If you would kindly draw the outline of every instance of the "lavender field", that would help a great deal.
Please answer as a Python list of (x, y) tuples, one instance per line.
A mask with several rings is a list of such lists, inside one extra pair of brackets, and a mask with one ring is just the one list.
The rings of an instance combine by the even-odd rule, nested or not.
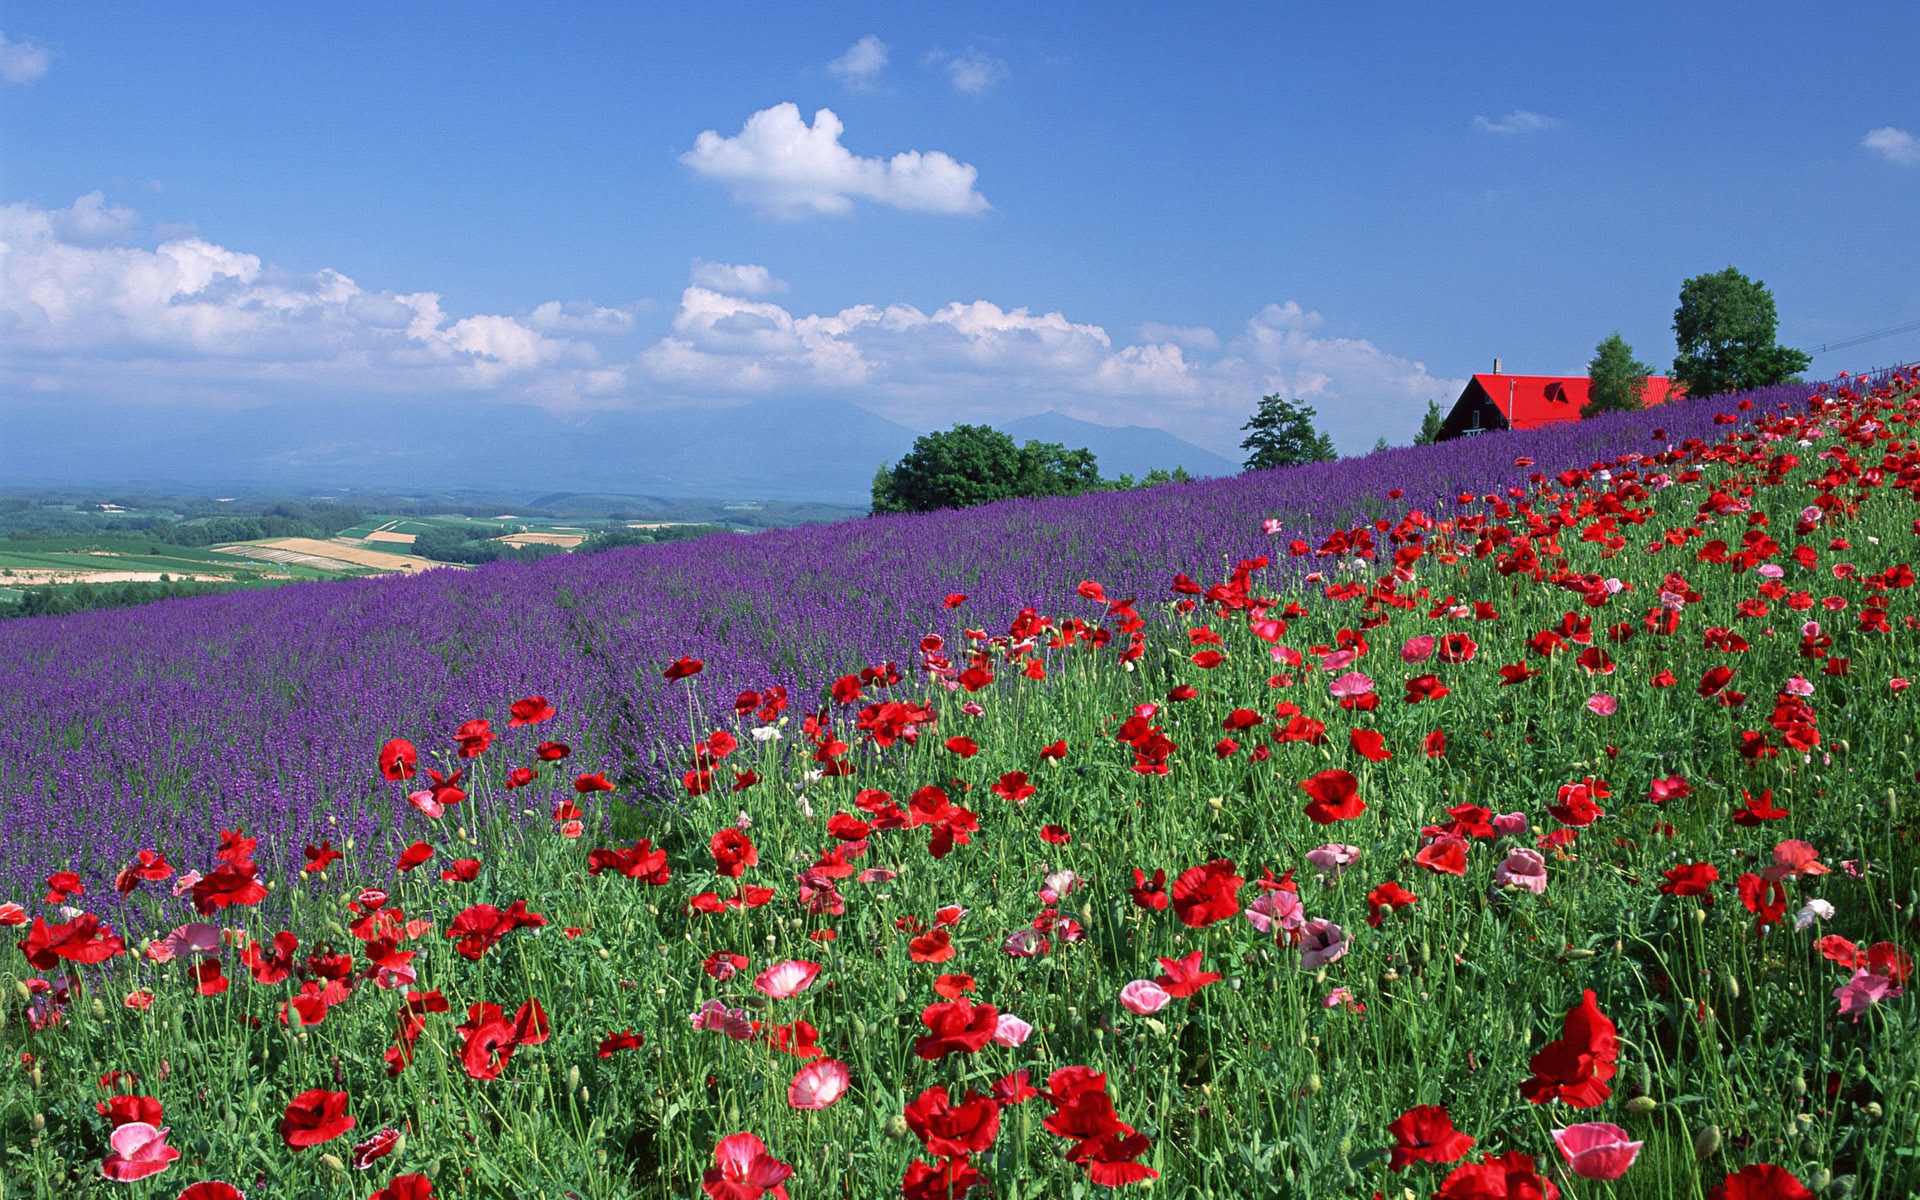
[[(473, 716), (504, 724), (506, 700), (531, 692), (548, 696), (563, 715), (547, 736), (572, 744), (579, 767), (622, 781), (624, 794), (673, 796), (682, 764), (663, 757), (666, 744), (685, 744), (691, 724), (684, 696), (660, 678), (661, 666), (684, 654), (704, 659), (708, 695), (814, 681), (901, 655), (921, 638), (1052, 601), (1085, 577), (1103, 579), (1111, 595), (1162, 599), (1172, 576), (1268, 553), (1286, 570), (1285, 544), (1411, 506), (1444, 517), (1460, 494), (1482, 495), (1604, 457), (1713, 437), (1735, 404), (1717, 397), (1555, 428), (1382, 452), (1334, 463), (1158, 488), (862, 521), (391, 580), (298, 585), (263, 593), (172, 601), (150, 607), (10, 622), (0, 630), (0, 895), (25, 895), (51, 869), (73, 867), (111, 912), (113, 876), (138, 848), (200, 846), (235, 826), (260, 839), (262, 865), (297, 867), (304, 844), (331, 837), (387, 852), (404, 799), (370, 778), (367, 750), (398, 730), (452, 729)], [(1790, 384), (1752, 394), (1740, 419), (1772, 412), (1810, 389)], [(943, 599), (958, 591), (970, 599), (950, 612)], [(1260, 532), (1266, 518), (1283, 523), (1277, 536)]]

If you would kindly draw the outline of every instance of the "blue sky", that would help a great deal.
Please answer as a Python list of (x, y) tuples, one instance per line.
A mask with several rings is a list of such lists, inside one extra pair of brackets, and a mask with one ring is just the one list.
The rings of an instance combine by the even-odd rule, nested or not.
[[(1450, 401), (1469, 372), (1580, 373), (1596, 342), (1616, 328), (1658, 369), (1672, 358), (1671, 315), (1682, 279), (1733, 264), (1772, 287), (1787, 344), (1805, 347), (1920, 319), (1920, 97), (1901, 49), (1920, 44), (1920, 9), (1909, 3), (1354, 6), (974, 5), (331, 5), (326, 7), (14, 3), (0, 9), (0, 376), (8, 404), (323, 405), (348, 397), (457, 408), (533, 402), (557, 412), (839, 396), (921, 430), (1055, 409), (1101, 423), (1159, 425), (1236, 458), (1240, 424), (1270, 390), (1313, 402), (1345, 451), (1411, 438), (1427, 399)], [(1920, 357), (1920, 332), (1815, 358), (1821, 375)]]

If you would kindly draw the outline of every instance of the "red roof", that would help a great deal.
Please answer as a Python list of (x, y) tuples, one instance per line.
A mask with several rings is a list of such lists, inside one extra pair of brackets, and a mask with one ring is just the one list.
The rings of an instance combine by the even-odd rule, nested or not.
[[(1585, 377), (1563, 377), (1499, 374), (1476, 374), (1471, 379), (1482, 387), (1514, 429), (1523, 429), (1578, 419), (1589, 397), (1589, 379)], [(1645, 398), (1647, 405), (1664, 403), (1676, 392), (1668, 377), (1648, 377)]]

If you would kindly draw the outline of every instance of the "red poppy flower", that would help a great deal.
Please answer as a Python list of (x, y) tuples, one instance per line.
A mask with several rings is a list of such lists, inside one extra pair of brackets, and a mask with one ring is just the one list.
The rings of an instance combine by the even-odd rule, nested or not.
[(1467, 844), (1465, 839), (1449, 836), (1442, 836), (1429, 843), (1415, 855), (1414, 863), (1438, 874), (1465, 875)]
[(412, 778), (416, 772), (417, 754), (416, 748), (407, 739), (395, 738), (386, 742), (379, 751), (378, 764), (382, 776), (389, 781), (398, 781)]
[(527, 912), (525, 900), (516, 900), (505, 911), (489, 904), (478, 904), (465, 909), (452, 920), (446, 936), (457, 940), (456, 951), (471, 961), (477, 961), (494, 945), (509, 933), (517, 929), (543, 927), (547, 922), (541, 914)]
[(115, 885), (117, 891), (123, 895), (129, 894), (142, 882), (161, 882), (172, 876), (174, 869), (160, 852), (150, 849), (143, 849), (137, 852), (136, 859), (123, 868), (116, 878)]
[(1443, 635), (1436, 644), (1436, 658), (1442, 663), (1464, 663), (1472, 661), (1477, 652), (1478, 645), (1470, 636), (1460, 633)]
[(279, 1132), (286, 1145), (295, 1152), (339, 1137), (356, 1126), (357, 1120), (345, 1112), (350, 1098), (347, 1093), (315, 1089), (300, 1094), (291, 1100), (279, 1125)]
[(543, 696), (529, 696), (515, 702), (510, 706), (509, 728), (542, 723), (552, 718), (557, 710)]
[(906, 1107), (904, 1114), (908, 1126), (921, 1140), (930, 1154), (950, 1158), (962, 1158), (987, 1151), (1000, 1129), (1000, 1108), (990, 1096), (969, 1090), (961, 1105), (953, 1104), (944, 1085), (927, 1089)]
[(1533, 1157), (1514, 1150), (1504, 1155), (1487, 1157), (1479, 1164), (1464, 1164), (1450, 1173), (1434, 1196), (1434, 1200), (1557, 1200), (1560, 1194), (1557, 1185), (1535, 1171)]
[(440, 876), (443, 882), (473, 882), (477, 877), (481, 864), (478, 859), (464, 858), (452, 861), (447, 868), (443, 869)]
[(583, 773), (578, 775), (573, 784), (575, 792), (583, 795), (598, 792), (611, 792), (615, 790), (615, 786), (600, 773)]
[(924, 1009), (921, 1020), (930, 1033), (915, 1040), (914, 1053), (923, 1060), (934, 1061), (953, 1053), (977, 1053), (991, 1040), (997, 1030), (999, 1011), (992, 1005), (972, 1003), (964, 997), (930, 1005)]
[(1166, 909), (1170, 900), (1165, 888), (1166, 874), (1164, 869), (1156, 870), (1150, 880), (1144, 871), (1136, 868), (1134, 872), (1134, 885), (1128, 890), (1132, 901), (1139, 908), (1160, 911)]
[(956, 952), (951, 945), (951, 933), (945, 928), (937, 928), (910, 940), (909, 947), (911, 961), (919, 963), (937, 963), (944, 962), (954, 957)]
[(759, 860), (758, 851), (746, 833), (734, 828), (725, 828), (712, 835), (709, 846), (717, 875), (736, 879), (742, 876), (746, 868), (757, 864)]
[(1172, 893), (1172, 904), (1177, 917), (1188, 927), (1200, 928), (1230, 917), (1240, 910), (1236, 894), (1245, 880), (1235, 873), (1232, 860), (1218, 859), (1183, 871), (1175, 881)]
[(1052, 823), (1043, 827), (1040, 831), (1041, 839), (1053, 845), (1065, 845), (1071, 843), (1071, 834), (1063, 827)]
[(46, 880), (49, 891), (44, 901), (49, 904), (64, 904), (70, 895), (77, 895), (83, 892), (82, 882), (77, 873), (67, 870), (53, 872)]
[(771, 1194), (778, 1200), (789, 1200), (783, 1182), (794, 1173), (790, 1165), (771, 1156), (762, 1140), (752, 1133), (742, 1132), (721, 1139), (714, 1149), (715, 1166), (703, 1172), (702, 1188), (712, 1200), (758, 1200), (762, 1195)]
[(631, 879), (637, 879), (651, 886), (661, 886), (670, 881), (671, 871), (665, 851), (653, 849), (650, 838), (640, 838), (631, 849), (603, 848), (590, 851), (588, 859), (588, 875), (597, 875), (610, 870)]
[(570, 753), (570, 745), (549, 741), (543, 741), (536, 748), (536, 756), (543, 761), (557, 761), (565, 759)]
[(1395, 1139), (1391, 1151), (1390, 1170), (1401, 1171), (1412, 1162), (1452, 1163), (1465, 1156), (1476, 1142), (1474, 1138), (1454, 1128), (1448, 1110), (1443, 1106), (1422, 1105), (1408, 1110), (1387, 1126)]
[(1158, 1172), (1135, 1160), (1152, 1148), (1152, 1140), (1136, 1132), (1109, 1131), (1080, 1141), (1066, 1153), (1066, 1160), (1085, 1165), (1093, 1183), (1106, 1187), (1118, 1187), (1125, 1184), (1158, 1178)]
[(96, 1102), (96, 1109), (115, 1128), (128, 1123), (139, 1122), (158, 1127), (163, 1119), (163, 1110), (159, 1101), (152, 1097), (133, 1095), (115, 1095), (105, 1102)]
[(991, 788), (993, 793), (1008, 801), (1018, 803), (1023, 802), (1035, 794), (1037, 790), (1029, 781), (1025, 771), (1013, 771), (1003, 775)]
[(423, 841), (416, 841), (406, 848), (399, 857), (397, 865), (402, 872), (409, 871), (430, 859), (434, 852), (432, 847)]
[(901, 1192), (905, 1200), (963, 1200), (973, 1189), (987, 1185), (985, 1177), (971, 1166), (966, 1158), (951, 1158), (932, 1163), (917, 1159), (909, 1163), (901, 1182)]
[(1712, 905), (1711, 885), (1720, 879), (1717, 868), (1709, 862), (1684, 863), (1662, 873), (1667, 882), (1659, 884), (1658, 891), (1678, 897), (1703, 896), (1708, 906)]
[(1764, 822), (1781, 819), (1789, 815), (1789, 810), (1774, 807), (1772, 789), (1765, 789), (1757, 797), (1747, 790), (1742, 792), (1745, 807), (1734, 810), (1731, 820), (1737, 825), (1749, 828), (1756, 827)]
[(1367, 921), (1369, 926), (1377, 928), (1383, 922), (1388, 911), (1394, 911), (1417, 902), (1419, 897), (1407, 892), (1395, 881), (1387, 881), (1368, 893), (1367, 900), (1370, 911)]
[(940, 975), (934, 981), (933, 988), (936, 993), (946, 999), (955, 999), (964, 993), (974, 990), (975, 982), (970, 975), (958, 973)]
[(1726, 1176), (1723, 1182), (1709, 1192), (1708, 1200), (1813, 1200), (1813, 1194), (1790, 1172), (1773, 1164), (1761, 1163), (1747, 1166)]
[(400, 1138), (399, 1130), (391, 1127), (385, 1127), (368, 1140), (354, 1146), (350, 1161), (357, 1170), (368, 1170), (372, 1163), (390, 1154), (397, 1148)]
[(1378, 762), (1390, 760), (1393, 756), (1385, 747), (1383, 735), (1374, 730), (1355, 728), (1350, 731), (1350, 743), (1354, 751), (1371, 761)]
[(951, 752), (963, 758), (970, 758), (978, 753), (979, 747), (972, 739), (962, 736), (954, 736), (946, 739), (945, 746)]
[(678, 680), (687, 678), (700, 672), (704, 667), (703, 661), (686, 656), (682, 656), (663, 671), (663, 677), (668, 680)]
[(303, 874), (324, 871), (332, 862), (340, 860), (343, 856), (340, 852), (332, 848), (330, 840), (324, 840), (317, 846), (309, 844), (304, 849), (305, 863), (302, 868)]
[(476, 758), (486, 751), (495, 737), (487, 720), (475, 718), (462, 723), (453, 734), (461, 758)]
[(1430, 758), (1436, 758), (1445, 756), (1447, 747), (1447, 736), (1444, 730), (1435, 730), (1424, 736), (1422, 744), (1426, 756)]
[(1405, 703), (1415, 704), (1438, 699), (1450, 694), (1450, 689), (1443, 684), (1437, 675), (1425, 674), (1408, 679), (1405, 684)]
[(1039, 752), (1039, 757), (1044, 760), (1061, 761), (1066, 756), (1067, 748), (1064, 740), (1060, 740), (1042, 748)]
[(643, 1045), (644, 1039), (642, 1035), (634, 1034), (630, 1029), (621, 1033), (610, 1033), (599, 1041), (597, 1049), (598, 1057), (605, 1058), (620, 1050), (638, 1049)]
[(1224, 978), (1219, 973), (1200, 970), (1202, 951), (1194, 951), (1180, 959), (1158, 958), (1164, 971), (1155, 981), (1168, 995), (1178, 998), (1189, 997), (1207, 984)]
[(386, 1187), (373, 1193), (369, 1200), (433, 1200), (432, 1181), (424, 1175), (410, 1173), (394, 1177)]
[(1300, 787), (1312, 798), (1303, 810), (1315, 823), (1328, 824), (1356, 817), (1367, 808), (1357, 795), (1357, 781), (1352, 774), (1343, 770), (1331, 769), (1320, 772), (1300, 783)]
[(201, 961), (194, 969), (195, 989), (200, 995), (216, 995), (224, 993), (229, 989), (230, 982), (223, 974), (220, 962), (215, 958)]
[(193, 1184), (182, 1190), (176, 1200), (245, 1200), (243, 1194), (232, 1185), (221, 1181), (207, 1181)]
[(1612, 1094), (1606, 1081), (1615, 1075), (1618, 1046), (1615, 1025), (1598, 1010), (1593, 991), (1585, 990), (1581, 1003), (1567, 1013), (1561, 1038), (1548, 1044), (1530, 1058), (1531, 1077), (1520, 1084), (1521, 1095), (1537, 1105), (1557, 1098), (1576, 1108), (1595, 1108)]
[(60, 958), (83, 964), (94, 964), (126, 952), (124, 942), (113, 934), (111, 926), (102, 926), (94, 915), (84, 913), (71, 922), (49, 926), (43, 918), (34, 918), (27, 939), (17, 944), (31, 965), (42, 971), (53, 969)]

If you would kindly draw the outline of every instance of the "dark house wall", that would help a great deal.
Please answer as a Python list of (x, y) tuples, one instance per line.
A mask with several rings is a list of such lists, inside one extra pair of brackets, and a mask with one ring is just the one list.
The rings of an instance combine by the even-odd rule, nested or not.
[(1491, 430), (1503, 430), (1509, 428), (1509, 422), (1477, 379), (1470, 379), (1466, 387), (1445, 419), (1435, 441), (1446, 441)]

